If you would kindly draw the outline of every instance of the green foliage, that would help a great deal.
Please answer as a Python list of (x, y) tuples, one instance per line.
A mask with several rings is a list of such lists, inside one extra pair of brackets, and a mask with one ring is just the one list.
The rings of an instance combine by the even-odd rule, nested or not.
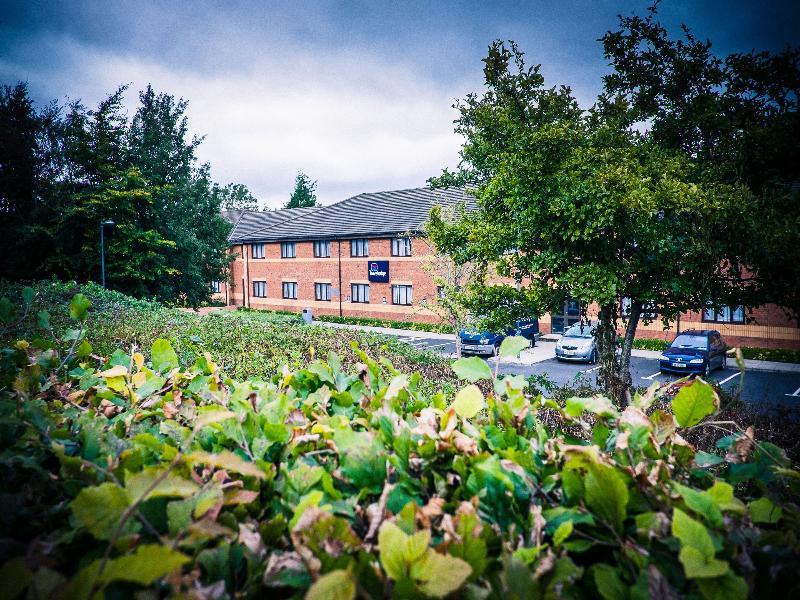
[(0, 129), (4, 143), (0, 149), (0, 194), (7, 206), (0, 227), (0, 252), (5, 257), (0, 266), (0, 277), (21, 281), (45, 275), (80, 281), (101, 280), (100, 222), (112, 220), (116, 226), (104, 228), (107, 282), (110, 287), (138, 297), (153, 297), (195, 306), (210, 297), (209, 281), (224, 279), (229, 266), (227, 235), (231, 225), (219, 215), (221, 196), (212, 190), (208, 165), (198, 165), (195, 153), (200, 139), (189, 139), (185, 102), (163, 93), (157, 94), (150, 86), (140, 94), (140, 104), (130, 120), (122, 104), (127, 87), (123, 85), (90, 110), (77, 101), (62, 107), (53, 103), (37, 112), (29, 98), (26, 86), (0, 89)]
[(492, 372), (487, 362), (478, 357), (474, 357), (460, 358), (453, 363), (453, 370), (460, 379), (471, 382), (475, 382), (481, 379), (492, 379)]
[[(653, 592), (665, 597), (742, 598), (781, 589), (788, 597), (798, 594), (798, 473), (778, 447), (753, 440), (752, 432), (735, 431), (718, 441), (719, 462), (701, 458), (683, 436), (690, 432), (667, 409), (666, 389), (651, 388), (620, 415), (605, 398), (571, 400), (567, 407), (529, 391), (522, 379), (493, 380), (486, 395), (473, 383), (456, 393), (423, 390), (417, 374), (402, 374), (385, 357), (377, 361), (354, 344), (355, 363), (349, 371), (335, 352), (242, 381), (229, 377), (208, 352), (173, 369), (177, 356), (168, 341), (158, 340), (148, 354), (118, 350), (103, 357), (70, 353), (64, 345), (17, 340), (2, 351), (0, 379), (14, 383), (0, 387), (0, 495), (4, 502), (0, 576), (11, 597), (59, 587), (64, 597), (155, 595), (188, 596), (202, 589), (215, 596), (340, 598), (367, 597), (646, 597)], [(709, 384), (700, 380), (680, 382), (686, 398), (707, 399)], [(106, 292), (93, 298), (96, 308), (110, 300)]]
[(317, 181), (313, 181), (302, 171), (297, 174), (295, 181), (295, 186), (289, 199), (283, 208), (306, 208), (319, 206), (315, 192)]
[(258, 200), (254, 197), (246, 186), (242, 184), (236, 184), (230, 183), (224, 186), (220, 186), (215, 183), (212, 187), (212, 193), (216, 198), (222, 210), (235, 210), (258, 211), (259, 207)]
[(398, 321), (379, 319), (375, 318), (328, 315), (319, 315), (314, 317), (318, 321), (348, 324), (362, 325), (412, 330), (415, 331), (425, 331), (439, 333), (454, 333), (451, 326), (442, 324), (424, 323), (405, 321)]
[(800, 363), (800, 350), (764, 348), (742, 347), (741, 349), (743, 357), (747, 359), (782, 362), (793, 363)]
[(636, 338), (631, 346), (636, 349), (658, 351), (663, 351), (669, 346), (669, 342), (655, 338)]

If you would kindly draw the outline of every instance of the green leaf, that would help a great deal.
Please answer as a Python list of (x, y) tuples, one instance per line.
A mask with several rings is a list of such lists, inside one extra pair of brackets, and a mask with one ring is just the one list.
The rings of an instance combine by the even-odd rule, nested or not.
[(480, 358), (475, 356), (467, 358), (461, 358), (455, 361), (452, 366), (453, 370), (459, 378), (473, 383), (482, 379), (492, 379), (492, 372), (487, 362)]
[(460, 588), (472, 572), (470, 565), (461, 559), (451, 556), (438, 553), (430, 548), (421, 558), (412, 565), (410, 573), (421, 591), (428, 596), (439, 598), (447, 596)]
[(736, 512), (743, 515), (746, 510), (742, 501), (734, 497), (733, 487), (726, 482), (717, 480), (714, 485), (705, 492), (716, 504), (720, 510)]
[(177, 355), (168, 340), (161, 338), (154, 341), (151, 348), (151, 357), (154, 370), (161, 372), (166, 372), (179, 367), (179, 360)]
[(192, 464), (204, 464), (212, 466), (216, 468), (234, 472), (247, 476), (265, 480), (267, 479), (267, 475), (261, 467), (254, 463), (246, 461), (237, 455), (227, 450), (214, 454), (201, 451), (197, 451), (186, 456), (186, 460)]
[(407, 539), (409, 536), (393, 523), (386, 521), (380, 526), (378, 540), (378, 547), (380, 555), (380, 561), (383, 568), (390, 577), (395, 580), (399, 580), (406, 577), (407, 566), (404, 553)]
[(91, 303), (85, 295), (79, 293), (73, 296), (69, 306), (69, 311), (71, 318), (79, 322), (82, 322), (86, 320)]
[(585, 398), (573, 397), (566, 399), (565, 413), (572, 417), (579, 417), (585, 410), (602, 417), (613, 418), (619, 417), (619, 413), (613, 404), (607, 397), (598, 395)]
[(151, 544), (138, 547), (133, 555), (125, 556), (109, 561), (100, 579), (105, 583), (116, 580), (133, 582), (145, 586), (150, 585), (159, 579), (179, 568), (190, 560), (187, 556), (168, 547), (158, 544)]
[(586, 503), (593, 512), (616, 527), (620, 529), (625, 518), (627, 505), (629, 497), (628, 487), (620, 474), (612, 467), (605, 465), (597, 464), (590, 467), (584, 480)]
[(338, 569), (321, 576), (309, 589), (304, 600), (352, 600), (356, 595), (356, 585), (349, 571), (342, 569)]
[(40, 328), (45, 329), (50, 329), (50, 314), (47, 310), (42, 310), (37, 313), (37, 323)]
[(194, 422), (194, 426), (195, 430), (199, 430), (206, 426), (233, 418), (236, 418), (236, 413), (226, 409), (212, 408), (209, 410), (205, 410), (199, 413)]
[[(109, 481), (98, 486), (83, 488), (70, 504), (73, 515), (80, 525), (84, 527), (96, 538), (100, 540), (110, 540), (123, 513), (131, 503), (131, 497), (126, 490)], [(123, 533), (131, 533), (135, 531), (136, 521), (129, 520)]]
[[(148, 492), (146, 498), (163, 497), (180, 497), (185, 498), (191, 496), (199, 490), (198, 485), (192, 481), (181, 477), (173, 473), (168, 473), (152, 490)], [(132, 499), (137, 499), (143, 496), (148, 489), (164, 473), (162, 468), (149, 468), (135, 474), (126, 476), (125, 488)]]
[(458, 392), (452, 405), (457, 415), (469, 419), (475, 417), (481, 409), (485, 407), (485, 402), (483, 394), (479, 388), (475, 384), (470, 384)]
[(499, 355), (502, 357), (516, 357), (524, 350), (530, 347), (530, 341), (526, 338), (522, 336), (511, 336), (504, 338), (504, 339), (499, 348)]
[(29, 287), (25, 287), (22, 291), (22, 295), (23, 301), (26, 305), (30, 305), (33, 301), (35, 294), (33, 288)]
[(597, 564), (592, 567), (591, 570), (597, 590), (604, 600), (626, 600), (627, 596), (627, 588), (620, 577), (617, 569), (607, 564)]
[(5, 562), (0, 569), (0, 597), (10, 600), (18, 597), (29, 585), (33, 579), (33, 575), (26, 565), (26, 560), (22, 557), (18, 557)]
[(674, 487), (679, 492), (687, 506), (696, 513), (703, 516), (710, 524), (716, 527), (721, 527), (723, 523), (722, 512), (712, 496), (707, 493), (676, 483), (675, 482)]
[(697, 579), (697, 584), (703, 597), (707, 600), (746, 600), (749, 593), (749, 589), (746, 580), (730, 571), (723, 576), (714, 578)]
[(698, 467), (702, 468), (706, 468), (711, 466), (715, 466), (724, 462), (724, 458), (720, 456), (715, 454), (702, 451), (698, 451), (695, 455), (695, 462)]
[(573, 520), (568, 520), (563, 522), (558, 526), (553, 534), (553, 544), (557, 546), (563, 543), (571, 534), (573, 530)]
[(719, 405), (719, 399), (711, 385), (700, 380), (696, 380), (689, 385), (682, 388), (672, 400), (672, 408), (678, 425), (682, 427), (691, 427), (715, 411)]
[(749, 503), (748, 507), (751, 519), (755, 523), (759, 523), (770, 524), (778, 522), (782, 516), (782, 508), (773, 504), (767, 497), (763, 497)]
[(715, 550), (713, 542), (707, 529), (702, 523), (691, 518), (676, 507), (673, 512), (672, 535), (679, 539), (681, 543), (681, 549), (679, 555), (679, 560), (683, 565), (687, 578), (694, 578), (716, 577), (725, 574), (729, 568), (728, 563), (714, 558)]

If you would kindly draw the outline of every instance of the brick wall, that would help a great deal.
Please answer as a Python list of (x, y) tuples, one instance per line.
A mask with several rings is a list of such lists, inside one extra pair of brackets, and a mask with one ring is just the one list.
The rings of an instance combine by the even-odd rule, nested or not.
[[(330, 258), (314, 258), (312, 242), (296, 242), (296, 258), (281, 258), (281, 243), (266, 243), (264, 259), (251, 259), (249, 244), (231, 247), (231, 287), (226, 283), (214, 298), (237, 306), (299, 312), (308, 307), (316, 314), (370, 317), (391, 320), (408, 320), (420, 322), (438, 322), (438, 316), (420, 304), (424, 297), (433, 300), (437, 290), (425, 265), (432, 260), (432, 249), (423, 238), (412, 240), (412, 257), (395, 257), (391, 255), (391, 238), (369, 239), (369, 257), (352, 257), (349, 240), (341, 240), (341, 260), (339, 260), (339, 241), (330, 241)], [(777, 306), (769, 305), (753, 309), (745, 324), (703, 323), (701, 312), (687, 312), (680, 316), (680, 330), (695, 329), (718, 329), (729, 345), (800, 349), (800, 328)], [(637, 337), (673, 340), (679, 325), (673, 322), (666, 330), (660, 320), (646, 325), (640, 324), (637, 330)], [(368, 282), (368, 261), (385, 260), (389, 262), (389, 283)], [(392, 304), (391, 284), (413, 285), (413, 306)], [(368, 283), (370, 287), (370, 304), (351, 303), (351, 283)], [(340, 288), (341, 296), (333, 294), (330, 301), (315, 301), (315, 282), (330, 283), (333, 288)], [(281, 298), (283, 281), (297, 282), (297, 300)], [(266, 281), (267, 298), (258, 298), (253, 296), (253, 281)], [(545, 334), (551, 331), (549, 314), (540, 317), (540, 331)], [(592, 319), (597, 317), (597, 306), (590, 306), (587, 312)], [(340, 283), (339, 265), (341, 265), (341, 288)]]

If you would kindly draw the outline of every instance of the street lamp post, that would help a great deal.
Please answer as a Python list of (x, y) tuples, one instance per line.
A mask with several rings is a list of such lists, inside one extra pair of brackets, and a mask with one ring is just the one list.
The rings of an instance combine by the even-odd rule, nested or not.
[(101, 256), (101, 277), (102, 287), (106, 288), (105, 265), (104, 238), (104, 230), (106, 226), (113, 227), (115, 224), (115, 222), (111, 220), (103, 220), (100, 225)]

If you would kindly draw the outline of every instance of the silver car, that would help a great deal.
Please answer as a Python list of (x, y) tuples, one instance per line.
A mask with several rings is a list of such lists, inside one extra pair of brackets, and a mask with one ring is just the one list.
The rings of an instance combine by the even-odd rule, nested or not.
[(556, 359), (560, 361), (562, 360), (583, 361), (594, 364), (598, 362), (598, 352), (594, 335), (596, 329), (596, 325), (586, 323), (574, 325), (567, 330), (557, 342), (555, 352)]

